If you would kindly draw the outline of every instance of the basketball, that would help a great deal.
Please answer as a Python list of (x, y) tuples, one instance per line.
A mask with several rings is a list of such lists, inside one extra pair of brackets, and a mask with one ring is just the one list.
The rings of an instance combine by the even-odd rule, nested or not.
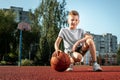
[(70, 60), (69, 55), (65, 54), (67, 53), (61, 52), (53, 52), (52, 56), (50, 61), (51, 67), (52, 68), (57, 71), (62, 72), (66, 70), (69, 66), (70, 64)]

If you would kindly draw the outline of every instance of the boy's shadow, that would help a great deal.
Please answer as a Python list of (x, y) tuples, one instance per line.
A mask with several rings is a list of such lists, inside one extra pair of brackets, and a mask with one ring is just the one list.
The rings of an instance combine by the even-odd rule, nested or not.
[(91, 72), (95, 73), (96, 72), (102, 72), (102, 73), (106, 72), (104, 73), (109, 72), (120, 72), (120, 70), (106, 70), (98, 71), (86, 70), (77, 70), (75, 71), (69, 71), (72, 73), (76, 73), (85, 72), (89, 73), (88, 72), (92, 73)]

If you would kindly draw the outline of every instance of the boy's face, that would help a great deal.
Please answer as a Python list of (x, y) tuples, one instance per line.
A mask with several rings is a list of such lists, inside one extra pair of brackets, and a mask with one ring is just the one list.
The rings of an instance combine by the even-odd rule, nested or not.
[(79, 16), (77, 15), (69, 15), (68, 18), (68, 22), (70, 29), (76, 29), (77, 26), (79, 22)]

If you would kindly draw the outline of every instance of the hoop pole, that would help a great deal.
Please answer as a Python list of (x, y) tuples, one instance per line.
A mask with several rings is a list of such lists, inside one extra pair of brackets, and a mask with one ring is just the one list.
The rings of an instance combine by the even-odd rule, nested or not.
[(22, 30), (20, 30), (20, 35), (19, 48), (19, 66), (21, 66), (22, 53)]

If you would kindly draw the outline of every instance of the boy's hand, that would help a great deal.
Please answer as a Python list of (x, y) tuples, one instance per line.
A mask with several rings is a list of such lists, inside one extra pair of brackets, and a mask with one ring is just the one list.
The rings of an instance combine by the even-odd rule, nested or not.
[(57, 55), (61, 52), (63, 51), (59, 49), (54, 51), (57, 53)]
[(72, 51), (74, 52), (79, 44), (78, 40), (73, 46)]
[(54, 51), (58, 52), (62, 52), (62, 50), (58, 49)]
[(90, 35), (86, 34), (85, 37), (77, 41), (73, 46), (72, 51), (75, 51), (78, 45), (80, 45), (80, 43), (82, 43), (86, 41), (88, 39), (92, 39), (94, 38)]

